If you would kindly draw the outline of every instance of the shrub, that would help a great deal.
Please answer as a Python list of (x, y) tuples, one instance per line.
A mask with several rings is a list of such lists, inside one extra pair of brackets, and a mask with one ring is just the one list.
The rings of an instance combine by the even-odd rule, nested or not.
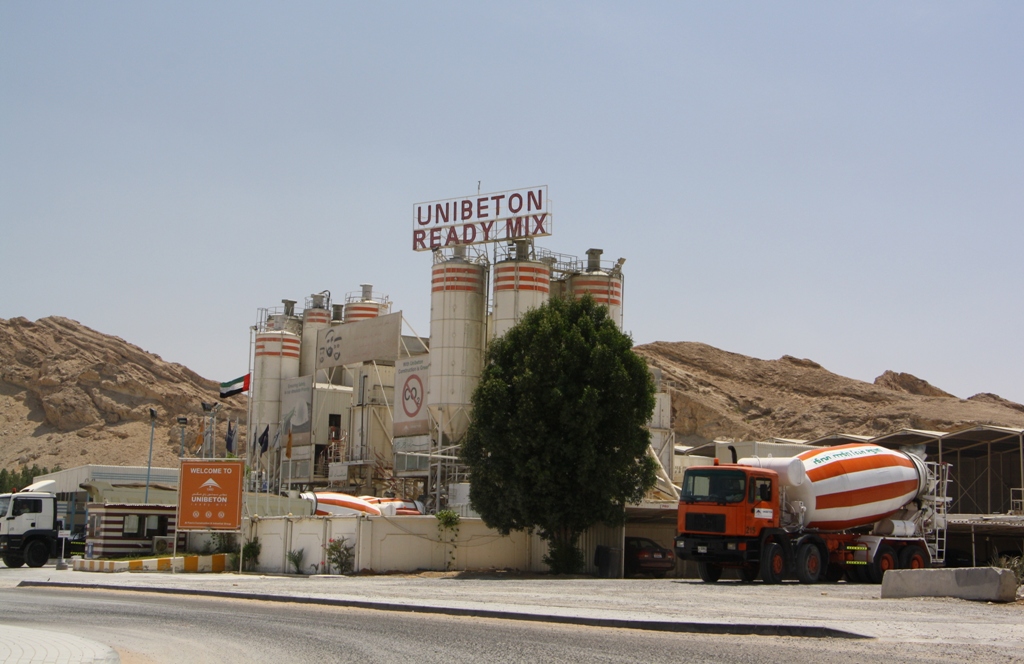
[(459, 533), (459, 529), (460, 517), (458, 513), (452, 510), (447, 509), (438, 511), (435, 516), (438, 522), (438, 539), (445, 547), (445, 570), (448, 571), (454, 566), (457, 546), (455, 542)]
[(290, 550), (287, 555), (287, 559), (294, 569), (296, 574), (303, 574), (304, 549)]
[(1018, 586), (1024, 585), (1024, 556), (1011, 557), (1009, 556), (1001, 556), (995, 565), (1001, 568), (1008, 569), (1014, 572), (1017, 580)]
[(242, 548), (243, 565), (242, 566), (244, 571), (256, 571), (259, 562), (259, 558), (261, 551), (261, 544), (257, 536), (248, 540)]
[(349, 545), (344, 537), (340, 539), (330, 539), (326, 547), (327, 569), (327, 573), (347, 574), (353, 572), (354, 562), (354, 545)]
[(214, 532), (211, 536), (214, 553), (227, 553), (236, 550), (237, 546), (235, 534), (230, 532)]

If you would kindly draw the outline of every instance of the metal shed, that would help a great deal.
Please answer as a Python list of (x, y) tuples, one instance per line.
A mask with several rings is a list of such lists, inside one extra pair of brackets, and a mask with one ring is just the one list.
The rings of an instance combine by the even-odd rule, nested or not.
[(943, 432), (909, 429), (873, 439), (873, 443), (893, 449), (910, 446), (922, 446), (930, 459), (953, 464), (952, 502), (949, 512), (959, 514), (1003, 514), (1020, 509), (1021, 489), (1024, 484), (1024, 429), (990, 425), (979, 425), (954, 432)]

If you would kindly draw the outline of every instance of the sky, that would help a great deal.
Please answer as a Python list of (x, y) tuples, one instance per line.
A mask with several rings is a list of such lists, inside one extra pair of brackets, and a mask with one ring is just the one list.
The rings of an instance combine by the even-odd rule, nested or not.
[(807, 357), (836, 373), (869, 382), (887, 370), (911, 373), (961, 398), (987, 391), (1023, 403), (1024, 269), (1024, 4), (1012, 2), (296, 2), (0, 2), (0, 318), (64, 316), (121, 338), (219, 382), (243, 375), (248, 369), (249, 331), (260, 309), (329, 289), (336, 303), (364, 283), (389, 296), (415, 333), (429, 335), (430, 253), (412, 251), (412, 210), (420, 202), (547, 184), (554, 217), (553, 234), (537, 245), (576, 257), (597, 246), (608, 260), (625, 257), (624, 326), (635, 342), (696, 341), (758, 358)]

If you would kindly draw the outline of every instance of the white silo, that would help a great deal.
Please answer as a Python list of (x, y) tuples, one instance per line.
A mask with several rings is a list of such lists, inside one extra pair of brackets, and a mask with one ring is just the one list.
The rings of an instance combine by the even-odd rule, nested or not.
[(453, 258), (434, 264), (432, 270), (430, 341), (431, 366), (428, 380), (427, 403), (436, 421), (440, 423), (448, 440), (453, 442), (460, 439), (468, 427), (472, 393), (478, 383), (483, 363), (486, 298), (486, 265), (468, 262), (458, 251)]
[(302, 320), (294, 314), (294, 309), (296, 301), (283, 298), (282, 302), (283, 308), (282, 312), (268, 315), (265, 326), (266, 330), (286, 331), (297, 335), (301, 335)]
[(494, 270), (492, 323), (491, 338), (501, 337), (513, 326), (517, 323), (526, 312), (542, 305), (548, 300), (551, 281), (551, 268), (543, 262), (529, 259), (528, 243), (520, 240), (516, 245), (515, 256), (495, 263)]
[(597, 304), (607, 306), (609, 311), (609, 317), (621, 330), (623, 322), (623, 280), (621, 269), (624, 259), (619, 259), (615, 266), (609, 269), (602, 269), (600, 262), (600, 258), (603, 252), (601, 249), (588, 249), (587, 254), (588, 258), (586, 271), (573, 274), (569, 280), (569, 288), (573, 298), (578, 299), (589, 292)]
[(361, 284), (361, 291), (347, 295), (344, 310), (344, 322), (349, 323), (372, 318), (390, 313), (391, 302), (387, 296), (375, 295), (372, 290), (372, 284)]
[(268, 429), (269, 443), (273, 442), (280, 420), (281, 380), (299, 376), (300, 340), (298, 336), (290, 332), (272, 330), (258, 333), (255, 340), (255, 352), (253, 372), (253, 412), (252, 416), (253, 450), (258, 445), (256, 441), (264, 431)]
[(307, 299), (303, 314), (299, 375), (304, 376), (313, 375), (315, 368), (317, 345), (317, 333), (330, 324), (331, 314), (329, 309), (330, 303), (330, 295), (328, 291), (324, 292), (310, 295)]

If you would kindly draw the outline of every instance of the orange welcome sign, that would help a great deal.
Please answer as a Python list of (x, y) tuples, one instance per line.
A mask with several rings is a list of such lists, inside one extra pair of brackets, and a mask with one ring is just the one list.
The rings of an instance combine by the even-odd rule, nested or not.
[(241, 524), (244, 462), (240, 460), (182, 460), (180, 469), (178, 503), (177, 530), (240, 530)]

